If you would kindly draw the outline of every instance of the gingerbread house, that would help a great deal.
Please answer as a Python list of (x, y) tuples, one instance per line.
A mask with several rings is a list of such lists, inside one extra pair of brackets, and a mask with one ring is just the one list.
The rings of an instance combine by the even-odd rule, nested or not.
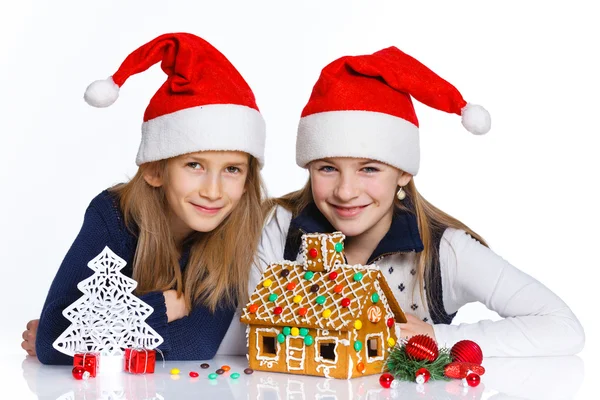
[(248, 355), (250, 367), (257, 370), (321, 376), (347, 379), (359, 376), (381, 373), (388, 354), (397, 341), (398, 335), (395, 323), (406, 322), (405, 316), (393, 295), (378, 266), (346, 265), (343, 253), (345, 235), (338, 231), (332, 234), (305, 234), (302, 238), (302, 262), (286, 261), (270, 265), (262, 275), (260, 282), (242, 311), (241, 321), (247, 324)]

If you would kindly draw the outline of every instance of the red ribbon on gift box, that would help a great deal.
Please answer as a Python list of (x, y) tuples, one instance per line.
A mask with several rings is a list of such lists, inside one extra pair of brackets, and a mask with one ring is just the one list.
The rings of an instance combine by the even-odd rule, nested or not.
[(99, 363), (100, 353), (96, 352), (83, 352), (81, 353), (77, 353), (74, 355), (73, 366), (76, 367), (81, 367), (90, 374), (90, 377), (96, 377), (99, 367)]
[(137, 374), (154, 373), (155, 368), (156, 354), (155, 350), (128, 348), (125, 351), (125, 363), (124, 367), (125, 371), (130, 373)]

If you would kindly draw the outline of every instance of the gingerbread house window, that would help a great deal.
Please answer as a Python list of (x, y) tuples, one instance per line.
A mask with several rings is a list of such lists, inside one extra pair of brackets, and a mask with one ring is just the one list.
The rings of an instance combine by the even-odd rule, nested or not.
[(337, 363), (337, 350), (336, 352), (337, 343), (335, 339), (317, 339), (316, 348), (318, 352), (317, 360), (324, 363), (329, 363), (333, 364)]
[(371, 362), (381, 360), (383, 360), (383, 346), (382, 348), (383, 340), (383, 336), (380, 332), (376, 334), (366, 335), (366, 342), (367, 362)]
[(277, 333), (276, 329), (270, 328), (272, 329), (257, 330), (257, 342), (258, 354), (261, 359), (276, 359), (279, 348), (276, 338)]

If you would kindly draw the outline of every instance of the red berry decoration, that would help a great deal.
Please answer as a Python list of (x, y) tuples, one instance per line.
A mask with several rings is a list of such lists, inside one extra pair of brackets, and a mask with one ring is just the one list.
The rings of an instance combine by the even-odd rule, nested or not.
[(332, 271), (329, 275), (329, 279), (333, 281), (334, 280), (338, 277), (338, 273), (334, 271)]
[(458, 342), (451, 348), (450, 355), (453, 361), (460, 362), (466, 362), (481, 365), (483, 359), (483, 355), (480, 346), (476, 343), (472, 341), (468, 340), (463, 340)]
[(389, 373), (385, 373), (381, 375), (379, 380), (382, 387), (386, 388), (390, 388), (391, 384), (394, 379), (394, 377)]
[(428, 382), (431, 376), (430, 372), (425, 368), (419, 368), (415, 373), (415, 380), (418, 384), (422, 384)]
[(278, 306), (276, 307), (275, 307), (273, 311), (275, 315), (279, 315), (281, 314), (283, 310), (282, 307)]
[(344, 307), (349, 307), (351, 302), (350, 299), (346, 298), (343, 298), (341, 301), (341, 305)]
[(469, 373), (466, 378), (467, 384), (471, 387), (475, 387), (479, 385), (480, 381), (480, 376), (474, 373)]
[(453, 362), (445, 366), (444, 373), (447, 377), (455, 379), (459, 379), (466, 378), (469, 372), (470, 371), (480, 376), (484, 374), (485, 370), (483, 366), (471, 363)]
[(394, 318), (389, 318), (386, 323), (389, 328), (392, 328), (394, 326), (395, 322)]
[(318, 256), (318, 252), (316, 248), (311, 248), (308, 253), (311, 258), (316, 258)]
[(436, 342), (430, 337), (426, 335), (416, 335), (411, 337), (408, 342), (405, 346), (405, 350), (408, 356), (418, 361), (427, 360), (431, 362), (435, 361), (439, 355), (439, 351)]

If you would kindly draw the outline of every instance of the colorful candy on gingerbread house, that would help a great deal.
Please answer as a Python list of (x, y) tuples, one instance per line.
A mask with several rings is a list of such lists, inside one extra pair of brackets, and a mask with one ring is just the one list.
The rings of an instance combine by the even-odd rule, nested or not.
[(387, 356), (399, 337), (395, 324), (407, 321), (378, 266), (346, 265), (343, 253), (345, 235), (338, 231), (332, 234), (305, 234), (302, 238), (303, 262), (284, 261), (270, 265), (263, 274), (259, 283), (242, 312), (241, 321), (248, 324), (247, 335), (250, 367), (257, 370), (321, 376), (345, 379), (382, 372)]

